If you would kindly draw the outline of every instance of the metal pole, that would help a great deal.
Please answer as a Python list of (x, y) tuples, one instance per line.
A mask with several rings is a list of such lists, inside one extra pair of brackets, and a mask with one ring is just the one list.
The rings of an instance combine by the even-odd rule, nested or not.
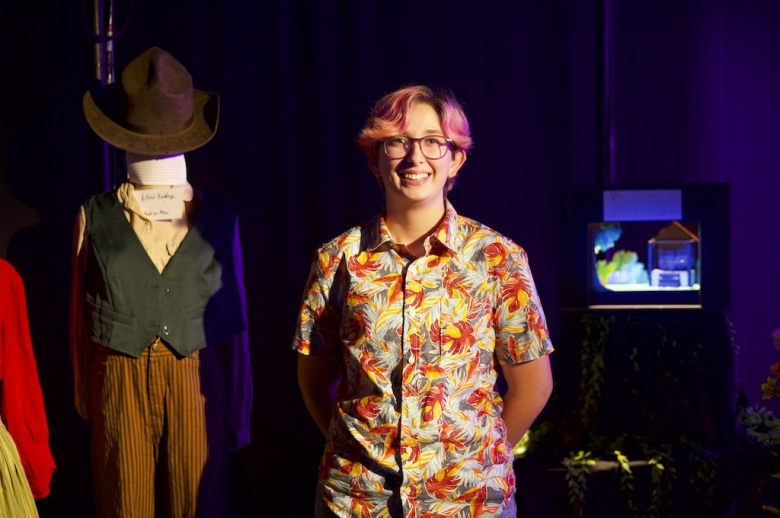
[(614, 57), (612, 17), (611, 4), (610, 0), (598, 0), (597, 16), (598, 32), (598, 57), (597, 61), (598, 75), (598, 137), (598, 172), (600, 185), (614, 185), (616, 181), (614, 154), (615, 150), (614, 133)]
[(109, 0), (108, 9), (108, 14), (106, 34), (105, 44), (106, 66), (106, 84), (113, 83), (115, 79), (114, 70), (114, 45), (113, 41), (114, 33), (114, 0)]
[[(108, 15), (106, 29), (105, 47), (106, 65), (106, 84), (114, 83), (115, 79), (114, 40), (114, 0), (108, 0)], [(120, 158), (120, 154), (116, 148), (106, 145), (109, 150), (109, 157), (108, 161), (109, 167), (105, 175), (106, 179), (105, 186), (106, 190), (112, 190), (119, 184), (118, 173), (120, 169), (118, 162)]]
[[(93, 0), (93, 30), (96, 38), (94, 55), (95, 61), (95, 77), (100, 81), (100, 85), (104, 86), (114, 81), (113, 62), (113, 46), (111, 38), (113, 37), (113, 1), (110, 0), (108, 18), (104, 27), (106, 19), (104, 0)], [(114, 186), (116, 152), (107, 142), (102, 141), (102, 165), (103, 169), (102, 176), (104, 190), (111, 190)]]
[(105, 84), (105, 69), (104, 65), (105, 61), (104, 50), (102, 38), (103, 30), (102, 24), (103, 16), (103, 7), (102, 0), (93, 0), (92, 4), (93, 6), (93, 31), (97, 38), (94, 47), (95, 77), (101, 84)]

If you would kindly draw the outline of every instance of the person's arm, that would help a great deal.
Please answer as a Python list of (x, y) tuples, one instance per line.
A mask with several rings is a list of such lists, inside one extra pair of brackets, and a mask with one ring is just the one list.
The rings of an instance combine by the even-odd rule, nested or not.
[(304, 354), (298, 354), (297, 373), (298, 384), (306, 407), (322, 434), (326, 437), (330, 423), (333, 407), (335, 403), (335, 393), (342, 369), (342, 362), (325, 356), (315, 356)]
[(297, 366), (297, 380), (305, 406), (322, 434), (327, 437), (328, 430), (336, 398), (336, 391), (344, 366), (344, 361), (340, 353), (341, 308), (343, 304), (340, 278), (337, 274), (340, 262), (340, 253), (330, 244), (315, 253), (304, 292), (293, 348), (298, 353)]
[(499, 273), (503, 286), (498, 306), (495, 310), (496, 332), (496, 357), (507, 385), (507, 391), (502, 397), (504, 406), (501, 416), (507, 427), (507, 440), (514, 446), (520, 441), (544, 407), (552, 391), (553, 384), (549, 356), (553, 349), (542, 307), (528, 262), (528, 257), (524, 250), (513, 243), (506, 247), (506, 270)]
[(503, 397), (504, 406), (501, 416), (507, 427), (507, 438), (513, 447), (519, 442), (544, 407), (552, 391), (553, 383), (550, 365), (549, 356), (545, 354), (539, 358), (519, 364), (502, 365), (502, 372), (508, 387), (508, 389)]

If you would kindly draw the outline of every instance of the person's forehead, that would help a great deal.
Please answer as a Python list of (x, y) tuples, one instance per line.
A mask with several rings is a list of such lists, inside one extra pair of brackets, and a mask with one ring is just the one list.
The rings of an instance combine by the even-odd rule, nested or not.
[(417, 103), (412, 106), (407, 120), (407, 124), (402, 128), (403, 132), (412, 129), (423, 134), (441, 133), (441, 122), (438, 114), (433, 107), (426, 103)]

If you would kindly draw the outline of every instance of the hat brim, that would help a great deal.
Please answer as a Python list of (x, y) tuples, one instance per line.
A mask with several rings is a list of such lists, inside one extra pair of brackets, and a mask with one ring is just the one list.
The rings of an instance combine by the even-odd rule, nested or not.
[(184, 130), (178, 133), (166, 135), (155, 135), (136, 132), (126, 128), (109, 116), (107, 107), (115, 104), (115, 97), (120, 94), (120, 85), (115, 82), (86, 92), (83, 99), (83, 111), (88, 122), (93, 131), (104, 140), (116, 148), (138, 154), (153, 156), (174, 155), (194, 150), (209, 142), (216, 132), (219, 118), (219, 94), (193, 89), (194, 110), (191, 124)]

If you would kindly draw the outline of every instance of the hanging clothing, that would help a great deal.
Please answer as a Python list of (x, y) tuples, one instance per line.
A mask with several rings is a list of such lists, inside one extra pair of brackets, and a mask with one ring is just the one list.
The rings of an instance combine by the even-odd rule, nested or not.
[(98, 344), (92, 374), (92, 447), (98, 517), (214, 517), (227, 516), (229, 492), (227, 473), (227, 458), (223, 407), (217, 401), (224, 401), (224, 379), (222, 365), (215, 356), (216, 347), (207, 347), (182, 358), (157, 339), (138, 360)]
[(115, 191), (95, 195), (83, 205), (75, 225), (73, 284), (71, 298), (71, 352), (74, 370), (76, 408), (82, 417), (92, 420), (92, 453), (97, 509), (100, 517), (222, 516), (227, 502), (226, 452), (249, 444), (249, 417), (253, 400), (240, 243), (235, 210), (217, 198), (196, 193), (185, 205), (182, 219), (155, 222), (145, 218), (133, 194), (134, 184), (124, 183)]
[(7, 517), (14, 517), (37, 518), (38, 514), (31, 489), (24, 472), (18, 451), (12, 438), (4, 424), (0, 421), (0, 489), (0, 516)]
[[(23, 468), (26, 488), (21, 488), (14, 481), (21, 480), (10, 472), (10, 491), (31, 492), (34, 498), (43, 498), (49, 494), (51, 479), (56, 467), (49, 447), (49, 432), (30, 334), (27, 313), (26, 300), (23, 282), (17, 271), (6, 261), (0, 258), (0, 415), (7, 431), (13, 439), (13, 444), (4, 444), (3, 467), (12, 471), (15, 464)], [(9, 458), (11, 447), (19, 452), (15, 456), (19, 461)], [(9, 491), (5, 485), (0, 485), (4, 491)]]

